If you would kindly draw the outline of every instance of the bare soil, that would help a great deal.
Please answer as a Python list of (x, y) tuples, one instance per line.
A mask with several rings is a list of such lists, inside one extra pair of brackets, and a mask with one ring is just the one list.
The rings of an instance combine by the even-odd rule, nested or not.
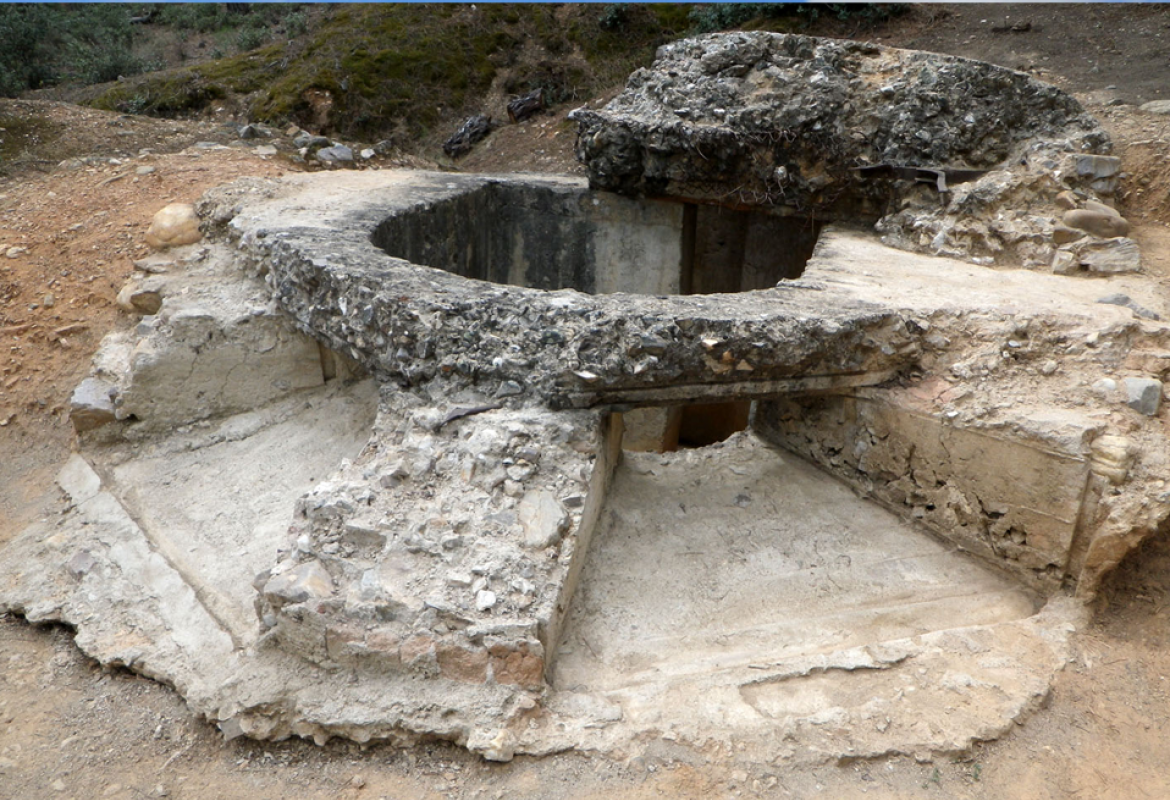
[[(1163, 534), (1112, 575), (1093, 626), (1076, 637), (1076, 657), (1058, 679), (1048, 705), (1012, 734), (961, 756), (922, 763), (906, 758), (838, 765), (797, 773), (780, 764), (738, 764), (735, 753), (717, 749), (698, 754), (652, 742), (651, 756), (627, 763), (577, 754), (491, 765), (443, 743), (406, 751), (348, 744), (225, 742), (217, 730), (193, 716), (170, 688), (123, 671), (106, 672), (78, 652), (64, 628), (35, 628), (14, 617), (0, 619), (0, 798), (358, 798), (649, 797), (1103, 798), (1170, 797), (1170, 728), (1167, 702), (1170, 654), (1170, 542)], [(276, 176), (296, 167), (283, 159), (258, 157), (246, 147), (194, 148), (195, 142), (235, 142), (217, 121), (179, 122), (114, 115), (59, 103), (0, 102), (0, 118), (36, 115), (51, 120), (33, 154), (4, 161), (0, 193), (0, 546), (8, 541), (55, 499), (52, 477), (71, 449), (67, 400), (104, 333), (133, 322), (114, 306), (114, 296), (146, 249), (141, 238), (152, 214), (170, 201), (194, 201), (204, 190), (243, 175)], [(942, 51), (1023, 68), (1074, 93), (1110, 129), (1129, 176), (1119, 205), (1135, 226), (1150, 272), (1170, 276), (1170, 117), (1143, 114), (1135, 105), (1170, 94), (1170, 65), (1163, 40), (1170, 37), (1170, 8), (1162, 6), (922, 6), (866, 36), (892, 45)], [(496, 132), (458, 166), (472, 171), (576, 171), (568, 106)]]

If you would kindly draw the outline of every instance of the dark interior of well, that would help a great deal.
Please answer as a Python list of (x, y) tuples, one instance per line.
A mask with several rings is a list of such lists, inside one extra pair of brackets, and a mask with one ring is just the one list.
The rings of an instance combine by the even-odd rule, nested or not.
[(729, 293), (771, 288), (780, 281), (800, 277), (814, 249), (822, 227), (822, 222), (802, 217), (773, 215), (758, 211), (740, 210), (720, 206), (688, 204), (684, 214), (683, 231), (683, 262), (681, 266), (681, 294)]
[[(822, 227), (821, 221), (792, 216), (776, 216), (758, 211), (740, 210), (720, 206), (687, 204), (683, 220), (683, 242), (680, 286), (682, 294), (729, 293), (771, 288), (781, 281), (799, 278), (813, 252)], [(658, 450), (666, 451), (684, 447), (701, 447), (716, 443), (747, 427), (751, 406), (747, 400), (715, 403), (694, 403), (678, 408), (670, 425), (665, 426)]]

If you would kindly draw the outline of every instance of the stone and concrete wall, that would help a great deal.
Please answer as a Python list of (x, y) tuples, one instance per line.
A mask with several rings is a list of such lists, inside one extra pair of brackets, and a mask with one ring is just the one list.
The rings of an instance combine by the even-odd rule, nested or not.
[(987, 560), (1010, 568), (1014, 574), (1043, 592), (1057, 591), (1068, 578), (1075, 542), (1084, 532), (1084, 504), (1091, 502), (1089, 461), (1083, 453), (1063, 450), (1055, 443), (954, 426), (944, 416), (917, 409), (903, 393), (874, 392), (844, 396), (796, 398), (761, 403), (753, 420), (755, 429), (768, 439), (842, 477), (859, 491)]
[(695, 37), (662, 46), (652, 66), (633, 72), (624, 91), (602, 109), (582, 108), (571, 113), (579, 126), (577, 152), (589, 171), (590, 186), (633, 196), (672, 198), (744, 209), (767, 209), (806, 218), (873, 222), (890, 245), (989, 264), (1049, 269), (1066, 274), (1135, 271), (1141, 268), (1136, 244), (1125, 236), (1129, 225), (1099, 200), (1111, 198), (1118, 189), (1122, 162), (1111, 154), (1110, 137), (1073, 97), (1024, 73), (962, 58), (883, 47), (878, 44), (764, 32), (727, 32)]
[[(747, 294), (690, 296), (586, 294), (567, 289), (550, 291), (468, 280), (444, 269), (426, 269), (386, 254), (392, 225), (371, 241), (371, 232), (390, 218), (449, 203), (499, 179), (405, 172), (330, 176), (329, 185), (306, 176), (284, 183), (285, 196), (232, 216), (240, 197), (231, 189), (211, 194), (203, 205), (208, 216), (230, 215), (232, 234), (247, 257), (264, 264), (273, 293), (298, 326), (382, 377), (412, 387), (441, 377), (461, 385), (494, 386), (493, 393), (536, 400), (553, 407), (587, 407), (603, 403), (656, 404), (722, 397), (741, 398), (782, 392), (798, 386), (832, 387), (873, 384), (912, 362), (917, 347), (896, 316), (854, 297), (827, 304), (822, 294), (796, 284)], [(524, 177), (515, 181), (517, 191), (576, 190), (579, 203), (605, 202), (576, 179)], [(457, 237), (445, 243), (409, 245), (437, 256), (467, 251)], [(308, 214), (292, 196), (311, 184), (319, 201)]]

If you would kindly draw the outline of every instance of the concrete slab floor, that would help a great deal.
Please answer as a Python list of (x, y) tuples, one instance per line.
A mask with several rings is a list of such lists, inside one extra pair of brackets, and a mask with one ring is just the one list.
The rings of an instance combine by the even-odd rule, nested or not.
[(143, 529), (155, 548), (185, 577), (217, 620), (229, 630), (237, 646), (251, 644), (259, 634), (254, 607), (253, 578), (270, 565), (277, 550), (287, 544), (287, 532), (296, 498), (332, 471), (342, 459), (355, 457), (366, 443), (377, 405), (377, 388), (368, 380), (342, 391), (335, 387), (306, 391), (265, 408), (194, 427), (193, 431), (162, 438), (139, 448), (117, 448), (112, 454), (96, 450), (90, 454), (108, 487)]
[(719, 445), (667, 454), (626, 453), (593, 544), (556, 669), (555, 686), (606, 689), (661, 677), (703, 672), (899, 639), (963, 625), (989, 624), (1025, 618), (1037, 610), (1032, 597), (1014, 583), (906, 523), (795, 456), (773, 449), (747, 433)]
[(710, 447), (664, 454), (626, 453), (617, 471), (558, 652), (550, 705), (566, 716), (592, 715), (587, 738), (604, 747), (633, 732), (694, 744), (718, 741), (756, 760), (869, 757), (885, 753), (956, 752), (974, 741), (999, 735), (1041, 703), (1062, 660), (1062, 642), (1077, 616), (1056, 600), (1039, 610), (1037, 599), (1015, 583), (858, 496), (829, 475), (745, 432)]

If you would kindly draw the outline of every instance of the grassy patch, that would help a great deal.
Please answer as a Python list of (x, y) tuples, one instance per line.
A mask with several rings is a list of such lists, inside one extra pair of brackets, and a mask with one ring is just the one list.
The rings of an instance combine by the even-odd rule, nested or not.
[[(252, 119), (278, 124), (290, 121), (305, 125), (312, 116), (307, 90), (327, 91), (333, 99), (334, 133), (368, 141), (394, 134), (415, 139), (460, 115), (472, 113), (503, 70), (503, 91), (519, 95), (541, 87), (549, 103), (577, 101), (600, 88), (622, 80), (634, 66), (649, 62), (657, 46), (686, 32), (690, 5), (629, 6), (595, 7), (484, 5), (339, 5), (300, 39), (278, 41), (240, 55), (124, 81), (104, 91), (92, 104), (104, 109), (169, 116), (189, 115), (230, 94), (245, 96)], [(166, 8), (165, 15), (193, 30), (214, 30), (225, 20), (223, 8)], [(300, 29), (305, 20), (287, 9), (282, 18), (286, 27)], [(548, 56), (524, 60), (534, 46)]]
[(49, 151), (62, 134), (62, 126), (42, 117), (27, 115), (0, 114), (0, 171), (12, 165), (34, 161), (51, 160)]
[(891, 5), (830, 6), (815, 14), (789, 4), (630, 4), (596, 5), (336, 5), (307, 21), (305, 6), (252, 4), (264, 16), (236, 18), (225, 4), (163, 7), (158, 18), (183, 30), (197, 31), (250, 50), (238, 55), (119, 82), (99, 95), (92, 104), (110, 110), (166, 116), (190, 115), (229, 95), (241, 98), (252, 119), (281, 125), (291, 121), (308, 127), (315, 114), (309, 98), (327, 92), (332, 101), (330, 133), (364, 141), (392, 138), (418, 141), (454, 125), (459, 118), (484, 111), (482, 99), (493, 86), (516, 96), (541, 87), (548, 103), (579, 102), (623, 81), (633, 69), (649, 64), (658, 46), (695, 32), (733, 27), (791, 30), (806, 27), (820, 14), (875, 22), (890, 13)]

